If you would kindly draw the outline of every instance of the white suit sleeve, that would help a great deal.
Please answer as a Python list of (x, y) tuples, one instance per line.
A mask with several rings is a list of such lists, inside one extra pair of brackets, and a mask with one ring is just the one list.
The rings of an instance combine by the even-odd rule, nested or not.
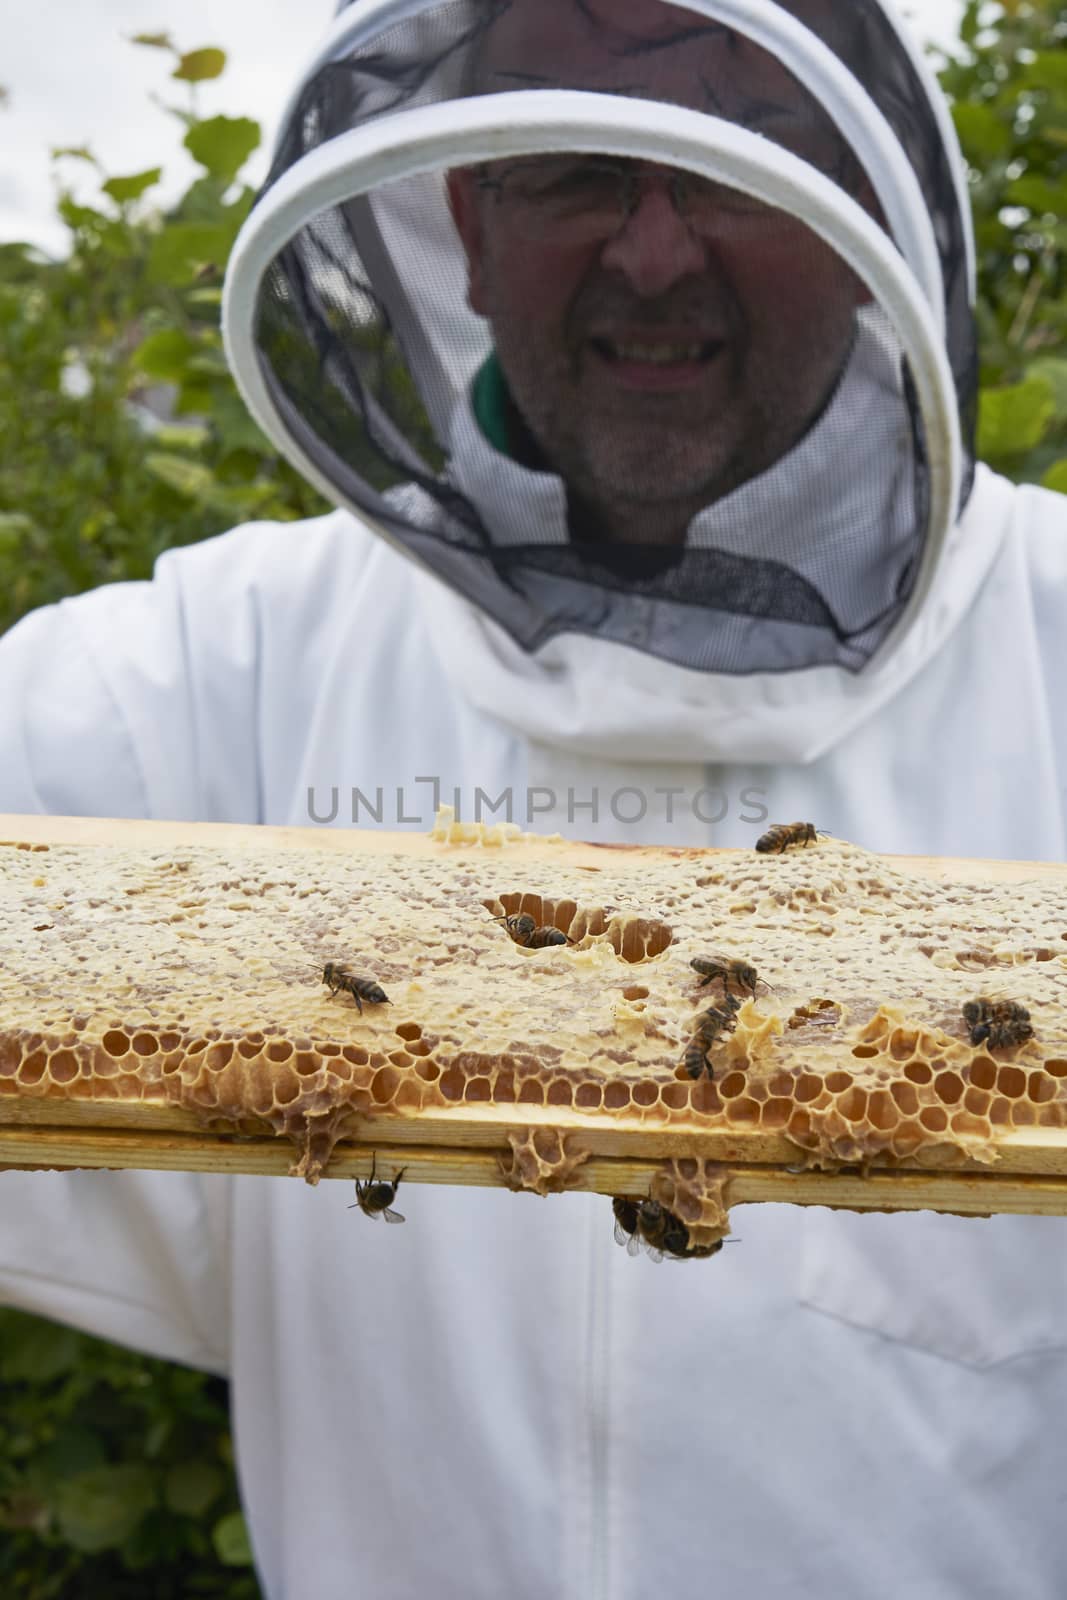
[(0, 1303), (37, 1313), (139, 1350), (225, 1375), (229, 1366), (229, 1244), (230, 1178), (150, 1172), (0, 1172)]
[(32, 613), (0, 639), (0, 812), (137, 817), (148, 814), (144, 777), (120, 709), (92, 657), (78, 619), (78, 605), (65, 603)]
[[(0, 811), (122, 817), (195, 816), (201, 807), (194, 686), (189, 679), (185, 597), (180, 576), (165, 572), (162, 582), (118, 584), (31, 614), (0, 640)], [(0, 1301), (152, 1353), (223, 1373), (228, 1364), (228, 1234), (229, 1180), (188, 1174), (0, 1172)]]
[[(0, 1172), (0, 1301), (157, 1354), (222, 1373), (227, 1361), (225, 1246), (228, 1181), (181, 1174)], [(149, 811), (144, 775), (129, 728), (88, 644), (79, 618), (86, 602), (72, 602), (30, 615), (0, 641), (0, 811), (140, 817)], [(144, 605), (150, 585), (129, 585), (122, 602)], [(122, 613), (114, 591), (101, 591), (112, 617)]]

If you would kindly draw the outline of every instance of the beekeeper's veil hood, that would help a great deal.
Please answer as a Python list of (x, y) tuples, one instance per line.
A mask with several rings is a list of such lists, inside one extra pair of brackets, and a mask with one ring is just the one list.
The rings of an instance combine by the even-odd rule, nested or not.
[(255, 417), (313, 484), (366, 518), (440, 580), (430, 607), (474, 698), (525, 731), (626, 754), (808, 758), (927, 657), (946, 616), (928, 603), (971, 488), (976, 366), (971, 300), (973, 259), (962, 165), (936, 84), (882, 0), (690, 0), (684, 9), (658, 0), (363, 0), (342, 9), (289, 104), (269, 178), (234, 252), (225, 296), (228, 354)]

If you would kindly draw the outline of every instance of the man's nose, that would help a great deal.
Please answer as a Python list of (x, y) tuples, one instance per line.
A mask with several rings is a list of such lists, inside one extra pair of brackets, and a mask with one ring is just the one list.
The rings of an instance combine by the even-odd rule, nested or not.
[(634, 208), (615, 235), (605, 245), (601, 258), (603, 265), (624, 275), (638, 295), (653, 298), (670, 289), (678, 280), (703, 270), (706, 265), (706, 249), (680, 213), (665, 185), (643, 189)]

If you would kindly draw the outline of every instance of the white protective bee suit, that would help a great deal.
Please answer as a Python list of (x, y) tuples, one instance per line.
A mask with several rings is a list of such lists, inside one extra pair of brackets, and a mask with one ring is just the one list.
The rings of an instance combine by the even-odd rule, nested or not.
[[(340, 509), (305, 525), (254, 525), (160, 559), (153, 582), (116, 585), (29, 616), (0, 641), (0, 811), (346, 826), (429, 827), (435, 803), (511, 794), (515, 821), (594, 840), (750, 846), (765, 822), (802, 818), (878, 851), (1062, 860), (1067, 769), (1067, 503), (970, 465), (975, 374), (965, 189), (945, 107), (881, 0), (839, 10), (712, 0), (666, 18), (716, 26), (735, 54), (734, 83), (766, 51), (821, 103), (867, 174), (874, 201), (833, 200), (834, 178), (730, 107), (641, 99), (642, 66), (628, 55), (621, 80), (462, 94), (468, 9), (363, 2), (343, 12), (293, 100), (274, 173), (235, 253), (227, 304), (230, 356), (257, 418)], [(154, 1174), (0, 1175), (0, 1294), (8, 1302), (230, 1377), (240, 1481), (263, 1587), (270, 1600), (542, 1600), (644, 1600), (663, 1594), (865, 1600), (1061, 1600), (1067, 1578), (1067, 1229), (1059, 1219), (855, 1215), (764, 1204), (735, 1213), (736, 1244), (708, 1262), (656, 1264), (616, 1248), (605, 1198), (402, 1188), (403, 1228), (370, 1225), (343, 1184)], [(464, 300), (465, 274), (442, 197), (441, 168), (575, 148), (677, 164), (812, 219), (868, 287), (845, 370), (815, 422), (782, 459), (692, 520), (681, 575), (652, 560), (628, 587), (607, 557), (571, 539), (567, 491), (545, 462), (500, 448), (472, 396), (492, 340)], [(599, 0), (575, 0), (575, 27), (607, 26)]]

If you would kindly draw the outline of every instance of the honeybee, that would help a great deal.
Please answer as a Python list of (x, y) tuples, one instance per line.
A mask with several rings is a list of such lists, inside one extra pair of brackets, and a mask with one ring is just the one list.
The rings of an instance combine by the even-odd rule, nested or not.
[(341, 991), (350, 992), (361, 1015), (363, 1010), (363, 1001), (375, 1004), (388, 1003), (388, 997), (374, 979), (352, 975), (342, 963), (328, 962), (323, 969), (322, 982), (329, 986), (331, 997)]
[(756, 841), (755, 850), (761, 853), (782, 853), (790, 846), (817, 842), (818, 832), (813, 824), (804, 822), (795, 822), (787, 825), (774, 825)]
[(528, 948), (535, 949), (568, 944), (573, 942), (563, 931), (551, 926), (545, 926), (535, 929), (527, 943)]
[(538, 927), (534, 918), (527, 913), (517, 915), (496, 917), (492, 920), (503, 921), (510, 938), (523, 948), (536, 949), (572, 943), (568, 936), (560, 930), (549, 926)]
[(617, 1243), (624, 1246), (631, 1256), (639, 1254), (641, 1246), (641, 1239), (638, 1231), (640, 1202), (628, 1196), (615, 1196), (612, 1202), (615, 1220), (614, 1229), (614, 1236)]
[(688, 1259), (707, 1258), (720, 1250), (724, 1241), (720, 1240), (708, 1246), (691, 1246), (687, 1226), (673, 1213), (650, 1197), (639, 1201), (627, 1196), (613, 1197), (616, 1242), (625, 1246), (629, 1255), (637, 1255), (643, 1247), (652, 1260), (659, 1261), (666, 1255), (674, 1259)]
[(492, 919), (503, 923), (508, 934), (514, 941), (524, 947), (528, 946), (530, 939), (536, 931), (537, 927), (535, 919), (527, 913), (522, 914), (497, 916)]
[(394, 1176), (391, 1182), (376, 1181), (376, 1153), (372, 1158), (372, 1170), (369, 1179), (364, 1182), (355, 1179), (356, 1200), (348, 1209), (358, 1208), (374, 1221), (381, 1214), (387, 1223), (403, 1223), (405, 1219), (403, 1215), (391, 1209), (400, 1181), (407, 1168), (400, 1169)]
[(739, 959), (726, 959), (719, 957), (694, 957), (690, 963), (691, 968), (701, 975), (700, 988), (716, 980), (722, 980), (724, 996), (729, 994), (731, 984), (754, 997), (760, 981), (756, 970), (751, 964)]
[(968, 1002), (962, 1008), (963, 1017), (970, 1030), (970, 1043), (976, 1047), (986, 1042), (992, 1048), (1006, 1048), (1021, 1045), (1034, 1035), (1028, 1009), (1015, 1002), (982, 997)]
[(736, 1013), (740, 1008), (740, 1003), (734, 995), (726, 995), (721, 1006), (709, 1008), (699, 1019), (695, 1033), (686, 1051), (683, 1062), (686, 1071), (691, 1078), (698, 1079), (706, 1067), (709, 1077), (713, 1076), (711, 1066), (707, 1061), (707, 1054), (724, 1032), (733, 1032), (736, 1028)]

